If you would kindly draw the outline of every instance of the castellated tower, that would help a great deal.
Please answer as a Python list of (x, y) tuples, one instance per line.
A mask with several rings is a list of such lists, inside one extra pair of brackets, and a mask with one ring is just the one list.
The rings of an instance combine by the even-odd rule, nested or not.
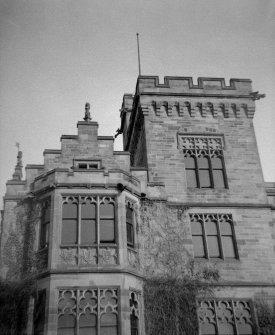
[[(20, 150), (13, 178), (7, 182), (1, 226), (1, 279), (15, 281), (31, 278), (37, 282), (37, 294), (30, 297), (27, 323), (21, 334), (48, 335), (152, 335), (145, 323), (147, 312), (144, 284), (148, 278), (168, 277), (181, 278), (192, 262), (194, 269), (206, 268), (220, 274), (219, 282), (211, 283), (213, 290), (212, 295), (198, 297), (196, 320), (200, 335), (220, 334), (259, 335), (260, 315), (256, 307), (259, 300), (271, 305), (275, 300), (275, 183), (264, 183), (252, 122), (255, 110), (255, 103), (262, 95), (252, 91), (251, 80), (231, 79), (229, 86), (220, 78), (199, 78), (196, 85), (190, 77), (165, 77), (164, 84), (159, 84), (158, 77), (139, 76), (134, 95), (124, 94), (121, 111), (121, 128), (117, 131), (123, 135), (124, 151), (113, 151), (113, 136), (98, 136), (98, 123), (91, 120), (90, 105), (86, 103), (84, 121), (77, 122), (77, 135), (61, 135), (61, 149), (44, 149), (44, 165), (26, 164), (26, 178), (22, 180), (22, 154)], [(181, 335), (178, 324), (174, 334)]]

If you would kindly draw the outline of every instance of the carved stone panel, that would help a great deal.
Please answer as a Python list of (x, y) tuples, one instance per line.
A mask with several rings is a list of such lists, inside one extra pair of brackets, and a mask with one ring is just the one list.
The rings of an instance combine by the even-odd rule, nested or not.
[(117, 254), (117, 249), (114, 247), (101, 247), (99, 250), (99, 264), (103, 265), (106, 264), (113, 265), (117, 264), (118, 255)]
[(79, 258), (79, 265), (95, 265), (97, 262), (97, 249), (94, 247), (81, 247), (83, 248), (79, 248), (79, 255), (78, 260)]
[(139, 258), (138, 253), (130, 249), (128, 249), (127, 252), (128, 258), (128, 262), (130, 266), (136, 269), (140, 269), (140, 262)]
[(77, 256), (77, 247), (68, 247), (64, 248), (61, 248), (60, 250), (59, 259), (61, 264), (63, 265), (76, 266), (78, 257)]

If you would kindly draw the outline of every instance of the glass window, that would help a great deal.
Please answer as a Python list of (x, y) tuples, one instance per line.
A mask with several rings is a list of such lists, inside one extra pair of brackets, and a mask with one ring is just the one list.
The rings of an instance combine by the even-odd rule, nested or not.
[(237, 250), (233, 232), (233, 223), (232, 216), (228, 214), (190, 214), (191, 226), (194, 254), (195, 257), (216, 258), (237, 258)]
[(127, 241), (127, 245), (133, 247), (134, 247), (134, 225), (133, 214), (133, 210), (130, 206), (132, 205), (128, 204), (126, 207), (126, 223)]
[[(64, 245), (94, 245), (102, 243), (116, 243), (115, 230), (115, 202), (113, 197), (105, 196), (100, 197), (80, 196), (70, 196), (65, 198), (64, 196), (61, 244)], [(99, 236), (99, 240), (97, 240), (97, 236)]]
[(183, 136), (181, 138), (183, 151), (185, 159), (185, 164), (187, 187), (194, 188), (225, 188), (227, 187), (225, 174), (222, 139), (218, 137), (211, 137)]
[(39, 248), (42, 249), (48, 247), (49, 241), (49, 236), (50, 216), (50, 209), (51, 209), (49, 200), (47, 200), (42, 203), (41, 221), (40, 228), (40, 235)]
[(71, 290), (63, 290), (59, 291), (58, 312), (58, 335), (118, 335), (118, 318), (117, 314), (118, 306), (118, 294), (117, 289), (86, 288), (77, 289)]
[[(205, 300), (199, 302), (198, 313), (199, 324), (200, 334), (205, 335), (233, 335), (237, 334), (242, 335), (250, 335), (254, 334), (253, 329), (256, 329), (256, 326), (252, 316), (251, 309), (251, 302), (247, 300), (235, 300)], [(234, 316), (237, 315), (237, 318)]]

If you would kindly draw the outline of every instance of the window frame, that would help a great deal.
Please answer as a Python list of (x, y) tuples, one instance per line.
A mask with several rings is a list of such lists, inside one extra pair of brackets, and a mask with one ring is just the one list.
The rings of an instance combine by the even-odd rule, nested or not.
[[(240, 260), (237, 245), (236, 235), (234, 226), (234, 222), (233, 218), (231, 214), (219, 213), (190, 213), (189, 215), (191, 232), (193, 244), (194, 256), (195, 259), (220, 260), (218, 259), (225, 260)], [(226, 256), (224, 251), (225, 247), (223, 246), (222, 239), (223, 236), (232, 236), (232, 244), (235, 256), (231, 257)], [(219, 250), (219, 257), (215, 257), (210, 255), (208, 244), (209, 244), (207, 236), (217, 236), (217, 243)], [(207, 234), (205, 224), (207, 216), (213, 216), (216, 223), (217, 234)], [(204, 251), (204, 256), (195, 256), (195, 246), (193, 236), (202, 236), (203, 243), (202, 247)], [(202, 229), (202, 234), (192, 234), (192, 217), (198, 216), (197, 222), (201, 223)], [(227, 221), (230, 225), (232, 234), (230, 235), (222, 233), (221, 228), (222, 220), (223, 216), (227, 217)]]
[[(135, 227), (135, 223), (134, 208), (134, 204), (131, 200), (127, 199), (126, 200), (125, 213), (126, 231), (126, 239), (127, 247), (130, 248), (135, 249), (136, 240)], [(129, 241), (128, 238), (128, 224), (131, 228), (132, 236), (132, 241)], [(127, 214), (127, 210), (131, 210), (132, 222), (128, 222)]]
[[(210, 322), (214, 327), (217, 335), (221, 334), (219, 327), (219, 320), (217, 317), (217, 311), (219, 303), (223, 303), (227, 304), (232, 311), (232, 320), (235, 323), (231, 323), (234, 329), (234, 334), (239, 334), (239, 327), (236, 318), (236, 311), (237, 307), (235, 305), (238, 303), (244, 304), (244, 302), (248, 306), (250, 314), (249, 315), (251, 322), (247, 322), (247, 324), (250, 324), (252, 329), (252, 335), (258, 334), (257, 328), (255, 309), (252, 299), (242, 298), (236, 298), (228, 297), (222, 298), (208, 297), (210, 298), (197, 299), (197, 312), (199, 327), (199, 334), (203, 334), (201, 327), (201, 323), (203, 315), (201, 312), (202, 303), (212, 304), (212, 309), (210, 306), (210, 309), (213, 314), (213, 319), (214, 323)], [(245, 318), (240, 318), (242, 319), (248, 320)], [(208, 315), (206, 318), (208, 319)]]
[[(62, 203), (61, 216), (62, 220), (60, 238), (60, 247), (93, 247), (100, 248), (98, 247), (118, 246), (118, 225), (117, 210), (118, 212), (117, 203), (117, 194), (81, 194), (62, 194)], [(92, 198), (96, 198), (96, 202), (95, 237), (95, 243), (81, 243), (81, 223), (82, 219), (81, 214), (81, 207), (83, 203), (80, 197)], [(64, 217), (63, 216), (63, 205), (70, 199), (77, 199), (76, 203), (77, 205), (77, 228), (76, 235), (77, 243), (62, 243), (63, 221)], [(114, 206), (114, 214), (113, 218), (114, 224), (114, 242), (101, 242), (100, 233), (100, 198), (110, 198)]]
[[(98, 159), (74, 159), (74, 169), (80, 170), (83, 171), (92, 171), (102, 169), (102, 161)], [(82, 167), (79, 165), (83, 165), (86, 164), (86, 167)]]
[[(116, 323), (117, 331), (117, 335), (119, 335), (121, 331), (121, 315), (122, 317), (121, 308), (121, 291), (119, 286), (103, 286), (59, 286), (56, 288), (58, 292), (57, 305), (57, 320), (56, 327), (57, 335), (59, 329), (58, 320), (61, 315), (67, 315), (64, 313), (59, 313), (60, 291), (76, 291), (76, 301), (75, 305), (76, 307), (75, 312), (76, 310), (75, 321), (75, 330), (74, 328), (75, 333), (74, 335), (78, 334), (80, 328), (79, 317), (79, 306), (77, 302), (79, 301), (80, 293), (81, 290), (86, 290), (90, 291), (95, 290), (97, 291), (97, 299), (96, 314), (95, 312), (97, 322), (96, 323), (96, 335), (100, 335), (101, 329), (101, 324), (100, 322), (102, 314), (103, 315), (108, 313), (101, 314), (101, 307), (100, 302), (101, 298), (100, 293), (101, 290), (112, 290), (116, 291), (117, 295), (117, 302), (116, 307), (117, 313), (110, 313), (112, 314), (116, 314), (117, 318), (117, 325)], [(65, 312), (66, 306), (64, 310)], [(90, 313), (93, 314), (95, 313)]]
[[(222, 135), (191, 135), (183, 134), (185, 135), (178, 134), (179, 149), (184, 153), (185, 169), (186, 171), (191, 170), (195, 172), (196, 180), (196, 186), (189, 186), (187, 180), (187, 188), (210, 189), (228, 189), (228, 181), (225, 167), (224, 150), (225, 152), (224, 144), (224, 140)], [(209, 171), (210, 186), (202, 186), (202, 179), (199, 172), (204, 170)], [(222, 173), (224, 187), (220, 187), (216, 184), (214, 176), (216, 171), (221, 171)], [(201, 157), (207, 158), (208, 162), (208, 169), (200, 168), (198, 161)], [(188, 157), (192, 157), (195, 161), (195, 168), (190, 168), (186, 167), (186, 161)], [(221, 168), (214, 168), (212, 165), (212, 160), (215, 158), (219, 158), (221, 161)], [(186, 172), (186, 181), (188, 178)]]
[[(38, 247), (38, 251), (42, 250), (50, 248), (49, 247), (49, 243), (50, 239), (49, 237), (50, 233), (51, 213), (51, 199), (52, 198), (48, 197), (42, 200), (41, 201), (41, 210), (40, 219), (39, 236)], [(48, 208), (49, 212), (49, 216), (48, 220), (45, 220), (45, 212)]]

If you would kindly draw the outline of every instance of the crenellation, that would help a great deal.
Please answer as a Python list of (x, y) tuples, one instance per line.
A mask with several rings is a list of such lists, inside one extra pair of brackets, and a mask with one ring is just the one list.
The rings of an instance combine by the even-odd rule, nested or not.
[(193, 78), (189, 77), (175, 77), (165, 76), (163, 85), (159, 83), (159, 76), (140, 76), (138, 80), (137, 87), (137, 94), (145, 93), (147, 94), (151, 92), (158, 93), (162, 93), (166, 92), (170, 94), (177, 93), (185, 93), (214, 94), (221, 95), (219, 94), (232, 95), (240, 95), (249, 97), (249, 95), (252, 91), (251, 80), (247, 79), (230, 79), (229, 84), (230, 85), (226, 85), (224, 78), (209, 78), (199, 77), (197, 80), (197, 84), (193, 84)]

